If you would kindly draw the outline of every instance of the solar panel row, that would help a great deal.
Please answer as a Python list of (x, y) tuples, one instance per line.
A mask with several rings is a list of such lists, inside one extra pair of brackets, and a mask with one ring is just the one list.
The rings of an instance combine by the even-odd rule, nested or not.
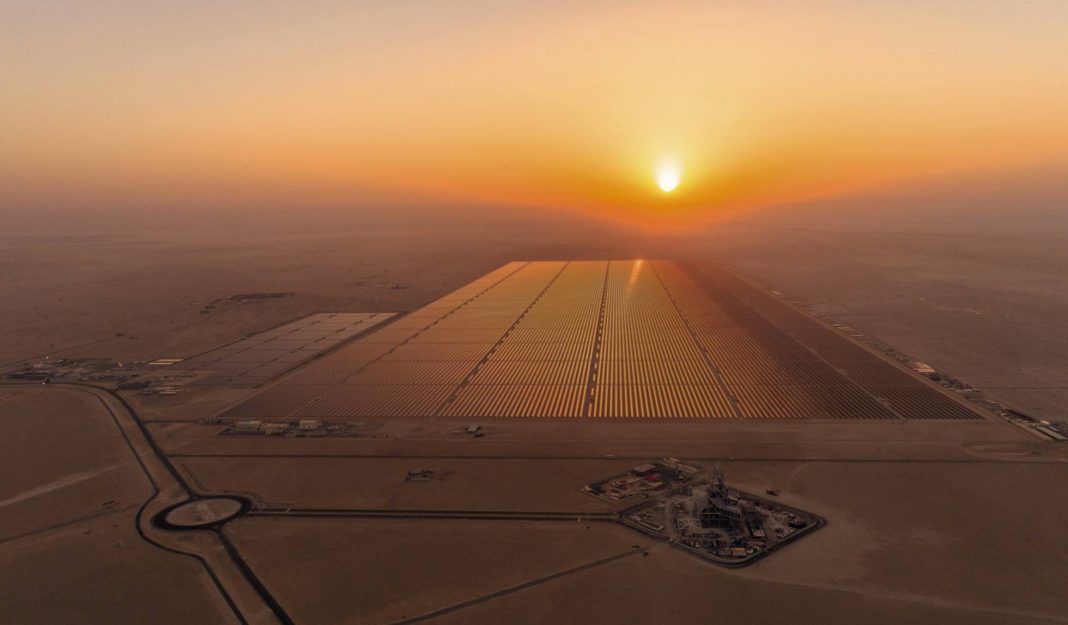
[[(862, 406), (865, 414), (888, 412), (896, 416), (912, 419), (981, 419), (978, 414), (929, 386), (918, 378), (887, 362), (765, 291), (755, 287), (720, 267), (697, 268), (689, 266), (677, 268), (707, 291), (715, 293), (721, 306), (764, 347), (777, 356), (784, 371), (794, 379), (803, 382), (817, 376), (824, 380), (835, 374), (851, 383), (860, 394), (851, 393), (848, 403), (843, 399), (825, 400), (824, 405), (835, 412), (848, 410), (850, 406)], [(862, 400), (863, 395), (873, 399), (880, 408), (874, 410), (870, 401)], [(807, 386), (814, 397), (823, 392)]]
[(979, 418), (975, 414), (918, 380), (774, 298), (718, 268), (706, 276), (693, 268), (662, 261), (512, 262), (372, 334), (331, 353), (223, 414), (229, 417), (406, 417), (779, 418)]
[(193, 386), (257, 386), (282, 374), (394, 316), (394, 313), (318, 313), (185, 360), (169, 367), (176, 370), (209, 372), (209, 375), (192, 382)]

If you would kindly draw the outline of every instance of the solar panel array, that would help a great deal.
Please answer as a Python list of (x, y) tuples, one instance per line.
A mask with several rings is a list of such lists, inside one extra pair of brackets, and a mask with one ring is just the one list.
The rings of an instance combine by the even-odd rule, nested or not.
[(197, 386), (257, 386), (278, 376), (393, 317), (395, 313), (319, 313), (240, 340), (225, 346), (182, 361), (170, 367), (172, 369), (205, 372), (210, 374), (191, 383)]
[[(760, 372), (749, 376), (771, 376), (783, 393), (807, 395), (835, 412), (854, 410), (868, 412), (872, 406), (862, 396), (873, 398), (882, 408), (896, 416), (911, 419), (982, 419), (979, 415), (964, 405), (951, 399), (914, 375), (886, 361), (763, 290), (756, 288), (724, 269), (714, 266), (698, 269), (687, 265), (684, 273), (719, 302), (755, 342), (761, 345), (780, 366), (772, 369), (766, 359), (758, 363)], [(845, 379), (859, 393), (845, 393), (835, 381)], [(757, 395), (768, 385), (763, 384), (761, 389), (746, 389), (750, 396)], [(728, 375), (742, 367), (736, 365), (723, 368)]]
[(720, 268), (703, 272), (671, 261), (629, 261), (513, 262), (359, 340), (330, 353), (222, 414), (230, 418), (491, 417), (672, 418), (976, 419), (980, 416), (913, 376)]

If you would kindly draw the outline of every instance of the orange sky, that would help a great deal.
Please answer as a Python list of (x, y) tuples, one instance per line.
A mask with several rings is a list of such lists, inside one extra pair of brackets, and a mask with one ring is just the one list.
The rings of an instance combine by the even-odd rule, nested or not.
[[(605, 2), (185, 3), (5, 3), (0, 10), (0, 202), (36, 207), (145, 207), (352, 206), (399, 202), (545, 205), (586, 210), (626, 219), (707, 216), (724, 210), (911, 185), (942, 176), (978, 176), (1068, 164), (1068, 10), (1066, 2), (910, 1), (895, 3), (821, 2)], [(664, 195), (655, 184), (655, 166), (666, 158), (680, 163), (684, 173), (677, 191)]]

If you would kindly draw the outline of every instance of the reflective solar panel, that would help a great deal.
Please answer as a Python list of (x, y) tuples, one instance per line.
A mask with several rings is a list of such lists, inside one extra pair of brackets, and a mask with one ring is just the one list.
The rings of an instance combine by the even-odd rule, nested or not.
[[(981, 416), (927, 383), (718, 266), (700, 267), (668, 261), (514, 261), (398, 320), (319, 359), (265, 391), (271, 402), (256, 396), (224, 412), (224, 416), (333, 417), (579, 418), (946, 419), (977, 419)], [(290, 361), (271, 346), (292, 347), (297, 337), (310, 340), (295, 353), (329, 347), (331, 338), (312, 340), (314, 324), (336, 326), (339, 318), (322, 317), (243, 351), (227, 351), (222, 360), (256, 365), (226, 371), (226, 377), (242, 380), (286, 366)], [(288, 388), (302, 400), (281, 402)]]
[(317, 313), (183, 361), (171, 368), (192, 371), (206, 372), (210, 374), (193, 382), (193, 386), (258, 386), (269, 381), (324, 352), (337, 346), (359, 333), (364, 332), (390, 319), (395, 313)]

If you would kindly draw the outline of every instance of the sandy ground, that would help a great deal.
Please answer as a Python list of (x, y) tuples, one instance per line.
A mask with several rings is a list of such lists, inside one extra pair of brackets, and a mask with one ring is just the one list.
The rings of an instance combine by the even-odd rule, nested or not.
[(592, 569), (426, 621), (435, 625), (456, 625), (468, 623), (562, 624), (718, 622), (763, 624), (792, 623), (807, 625), (869, 623), (951, 624), (1014, 625), (1062, 622), (1012, 613), (992, 612), (963, 605), (950, 605), (800, 585), (744, 580), (726, 572), (705, 570), (704, 564), (664, 546), (654, 546), (649, 557), (626, 558)]
[(720, 231), (728, 243), (721, 254), (745, 273), (795, 298), (814, 303), (818, 309), (1040, 418), (1068, 420), (1068, 359), (1068, 338), (1063, 319), (1068, 308), (1068, 236), (1062, 231), (1016, 233), (1009, 225), (1002, 230), (971, 230), (875, 229), (855, 230), (840, 224), (784, 227), (767, 224), (737, 224)]
[(926, 422), (894, 420), (860, 422), (789, 420), (694, 420), (504, 419), (479, 421), (486, 437), (475, 439), (456, 431), (468, 423), (451, 419), (391, 419), (383, 423), (361, 423), (358, 437), (289, 437), (254, 435), (221, 435), (224, 425), (162, 421), (147, 424), (148, 429), (166, 452), (174, 456), (284, 456), (443, 457), (574, 459), (614, 457), (635, 459), (674, 454), (688, 458), (737, 459), (854, 460), (965, 460), (981, 458), (1005, 460), (1052, 459), (1068, 457), (1068, 448), (1062, 445), (1050, 445), (995, 417), (980, 421)]
[(0, 386), (0, 473), (5, 477), (0, 482), (0, 540), (99, 515), (138, 506), (152, 494), (149, 487), (106, 410), (95, 398), (87, 394), (34, 389), (17, 390)]
[[(344, 458), (183, 458), (181, 464), (205, 491), (255, 492), (267, 503), (304, 508), (351, 508), (409, 510), (449, 509), (453, 510), (586, 512), (607, 510), (606, 503), (578, 491), (581, 484), (628, 470), (635, 464), (626, 460), (607, 461), (599, 460), (517, 460), (503, 459), (484, 461), (452, 458)], [(429, 468), (435, 471), (434, 479), (427, 481), (404, 481), (408, 470), (414, 468)], [(315, 479), (324, 475), (331, 476), (329, 480)]]
[(37, 624), (164, 623), (178, 625), (197, 623), (237, 623), (233, 615), (222, 601), (200, 563), (193, 559), (165, 552), (145, 542), (135, 533), (132, 518), (116, 515), (11, 543), (4, 543), (0, 549), (0, 584), (4, 589), (5, 600), (0, 602), (0, 623)]
[[(409, 533), (390, 520), (257, 517), (229, 526), (255, 568), (294, 613), (313, 622), (372, 622), (354, 618), (364, 605), (387, 610), (366, 597), (315, 601), (306, 581), (360, 578), (394, 556), (410, 566), (419, 583), (392, 569), (375, 578), (382, 597), (400, 595), (387, 609), (428, 614), (470, 601), (474, 604), (436, 618), (445, 623), (494, 623), (513, 616), (521, 622), (609, 623), (625, 617), (642, 622), (692, 621), (712, 612), (751, 623), (781, 623), (785, 609), (803, 622), (1021, 623), (1068, 622), (1068, 605), (1061, 592), (1068, 552), (1058, 539), (1060, 521), (1068, 512), (1058, 487), (1068, 476), (1068, 465), (1056, 456), (1038, 455), (994, 441), (1014, 431), (992, 421), (989, 446), (974, 445), (969, 452), (953, 454), (943, 445), (944, 458), (887, 460), (877, 437), (894, 433), (889, 426), (867, 431), (859, 424), (821, 444), (825, 454), (837, 449), (841, 459), (796, 461), (789, 456), (813, 450), (803, 440), (770, 449), (784, 460), (699, 460), (706, 469), (720, 461), (731, 483), (754, 492), (778, 487), (783, 501), (826, 517), (828, 526), (745, 570), (725, 571), (631, 535), (653, 553), (603, 564), (512, 592), (509, 588), (579, 566), (564, 558), (554, 567), (528, 566), (522, 553), (494, 585), (480, 581), (452, 594), (437, 591), (477, 568), (458, 573), (441, 565), (439, 551), (465, 546), (468, 529), (479, 532), (478, 553), (514, 536), (514, 522), (420, 520), (402, 522), (415, 528)], [(533, 423), (525, 423), (530, 458), (502, 458), (507, 441), (466, 440), (466, 456), (417, 457), (410, 453), (428, 447), (428, 440), (409, 440), (391, 450), (397, 457), (279, 457), (284, 445), (296, 451), (368, 452), (359, 441), (302, 441), (298, 439), (214, 437), (241, 442), (242, 453), (255, 453), (254, 442), (263, 444), (263, 457), (179, 457), (178, 462), (199, 487), (214, 491), (254, 492), (268, 502), (294, 508), (328, 508), (342, 515), (346, 509), (430, 510), (597, 511), (606, 507), (575, 490), (582, 482), (611, 474), (638, 462), (636, 457), (605, 459), (591, 455), (598, 442), (584, 441), (591, 458), (552, 458), (561, 445)], [(761, 433), (738, 421), (718, 430), (735, 449), (760, 448)], [(403, 471), (413, 466), (439, 469), (445, 479), (403, 483)], [(693, 460), (677, 450), (687, 442), (644, 441), (644, 449)], [(275, 544), (284, 544), (311, 559), (294, 570)], [(593, 521), (590, 536), (619, 528)], [(354, 552), (339, 559), (324, 543)], [(922, 440), (900, 441), (901, 448), (924, 448)], [(478, 555), (489, 566), (504, 556)], [(527, 574), (520, 583), (507, 576), (520, 570)], [(433, 539), (437, 531), (461, 541)], [(713, 438), (706, 426), (691, 429)]]
[[(305, 623), (372, 624), (392, 623), (593, 561), (628, 552), (639, 539), (623, 527), (595, 527), (573, 522), (509, 522), (391, 521), (243, 519), (226, 530), (296, 621)], [(298, 550), (302, 556), (294, 561), (285, 554), (290, 550)]]
[(794, 584), (843, 589), (865, 594), (955, 606), (1064, 617), (1068, 610), (1061, 586), (1068, 573), (1068, 548), (1056, 538), (1062, 515), (1068, 512), (1068, 501), (1049, 486), (1068, 479), (1068, 466), (1061, 464), (935, 463), (813, 463), (725, 463), (724, 469), (738, 485), (755, 491), (770, 483), (782, 489), (786, 502), (815, 511), (829, 519), (828, 525), (809, 538), (739, 573), (742, 577)]
[(234, 618), (201, 565), (192, 558), (169, 553), (145, 542), (134, 529), (137, 509), (152, 493), (151, 487), (103, 405), (89, 394), (37, 387), (18, 389), (0, 388), (0, 496), (0, 580), (4, 598), (0, 603), (0, 622), (5, 623), (228, 623)]
[[(535, 523), (434, 520), (411, 521), (259, 518), (239, 521), (228, 529), (281, 601), (305, 622), (373, 623), (430, 613), (597, 560), (637, 542), (652, 549), (652, 555), (629, 557), (485, 601), (441, 618), (439, 622), (488, 623), (507, 621), (581, 623), (701, 621), (704, 615), (734, 616), (746, 623), (777, 623), (788, 613), (799, 622), (938, 623), (1035, 623), (1068, 620), (1068, 603), (1062, 593), (1068, 552), (1057, 537), (1066, 502), (1045, 485), (1068, 479), (1068, 466), (1047, 464), (941, 463), (735, 463), (723, 466), (732, 482), (755, 491), (772, 484), (782, 489), (782, 500), (828, 517), (828, 526), (754, 566), (736, 572), (719, 569), (611, 524), (591, 523), (588, 530), (569, 522)], [(296, 562), (282, 554), (289, 548), (303, 554)], [(348, 593), (334, 588), (345, 583)]]

